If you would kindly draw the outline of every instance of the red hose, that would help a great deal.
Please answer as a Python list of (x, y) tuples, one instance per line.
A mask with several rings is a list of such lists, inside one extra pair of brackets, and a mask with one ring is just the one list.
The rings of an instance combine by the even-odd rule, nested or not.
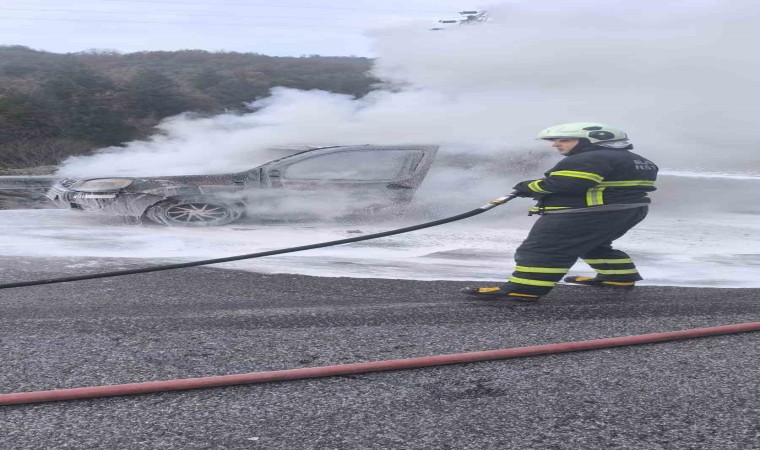
[(152, 393), (166, 391), (183, 390), (312, 378), (383, 371), (409, 369), (433, 366), (551, 354), (651, 343), (754, 331), (760, 331), (760, 322), (749, 323), (611, 338), (474, 352), (413, 358), (274, 371), (149, 382), (30, 392), (0, 394), (0, 405), (24, 404), (112, 396)]

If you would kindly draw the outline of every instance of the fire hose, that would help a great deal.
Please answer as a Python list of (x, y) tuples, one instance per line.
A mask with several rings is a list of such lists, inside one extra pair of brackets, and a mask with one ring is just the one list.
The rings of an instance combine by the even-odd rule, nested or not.
[(760, 331), (760, 322), (740, 324), (620, 337), (483, 351), (412, 358), (273, 371), (137, 383), (29, 392), (0, 394), (0, 406), (128, 395), (229, 386), (247, 384), (318, 378), (383, 371), (400, 370), (465, 363), (590, 350), (661, 342), (755, 331)]
[(482, 206), (473, 210), (454, 216), (403, 228), (361, 236), (301, 246), (242, 255), (198, 261), (163, 265), (83, 275), (8, 283), (0, 284), (0, 289), (69, 282), (83, 280), (111, 277), (199, 266), (249, 259), (333, 246), (379, 238), (413, 231), (436, 226), (460, 220), (480, 214), (505, 203), (521, 194), (514, 192), (509, 195), (497, 198)]

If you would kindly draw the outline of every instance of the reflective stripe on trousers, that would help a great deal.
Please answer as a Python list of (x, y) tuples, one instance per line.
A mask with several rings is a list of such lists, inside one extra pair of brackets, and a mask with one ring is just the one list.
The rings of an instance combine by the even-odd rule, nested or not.
[(597, 271), (597, 277), (612, 281), (636, 281), (642, 279), (629, 255), (622, 251), (612, 248), (612, 242), (622, 236), (646, 216), (649, 207), (644, 206), (639, 208), (586, 214), (562, 214), (541, 216), (533, 226), (528, 236), (515, 252), (516, 267), (512, 275), (502, 287), (504, 291), (524, 294), (545, 295), (559, 282), (577, 260), (581, 257)]

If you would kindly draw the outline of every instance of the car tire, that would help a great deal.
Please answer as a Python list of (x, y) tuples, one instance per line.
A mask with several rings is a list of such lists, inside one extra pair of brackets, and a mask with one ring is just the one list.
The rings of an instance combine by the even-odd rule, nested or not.
[(243, 217), (245, 211), (243, 205), (222, 199), (200, 197), (188, 197), (167, 199), (156, 204), (147, 209), (144, 215), (149, 221), (169, 226), (197, 227), (225, 225), (236, 221)]

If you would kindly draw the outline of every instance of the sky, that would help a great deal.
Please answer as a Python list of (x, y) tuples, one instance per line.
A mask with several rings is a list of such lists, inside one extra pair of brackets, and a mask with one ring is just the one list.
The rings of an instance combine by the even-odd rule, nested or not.
[[(460, 11), (475, 10), (484, 2), (468, 0), (388, 0), (381, 2), (366, 0), (132, 0), (82, 0), (75, 2), (63, 2), (55, 0), (4, 0), (0, 5), (0, 45), (21, 45), (57, 53), (77, 52), (92, 49), (111, 49), (126, 53), (151, 50), (201, 49), (259, 53), (276, 56), (296, 56), (316, 54), (330, 56), (376, 56), (369, 33), (372, 29), (405, 24), (425, 30), (442, 25), (437, 21), (461, 18)], [(505, 2), (497, 0), (490, 0), (489, 6)]]

